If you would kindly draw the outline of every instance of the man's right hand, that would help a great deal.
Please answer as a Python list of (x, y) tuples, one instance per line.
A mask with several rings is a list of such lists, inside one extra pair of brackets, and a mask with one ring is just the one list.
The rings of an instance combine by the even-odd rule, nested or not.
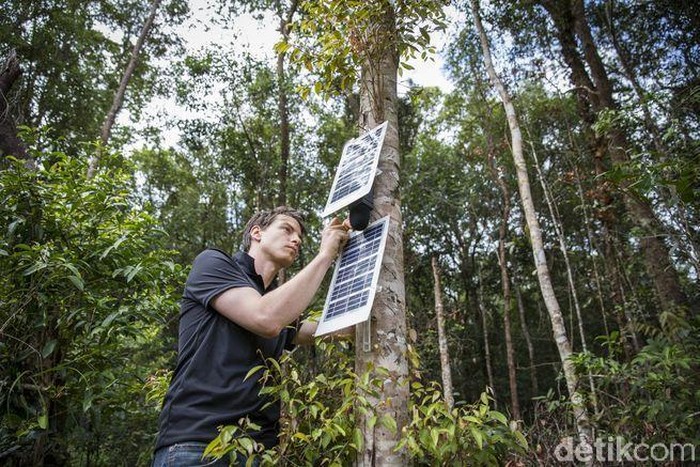
[(348, 231), (351, 229), (349, 219), (342, 221), (335, 216), (328, 225), (324, 229), (322, 233), (321, 244), (319, 254), (335, 260), (347, 242), (349, 237)]

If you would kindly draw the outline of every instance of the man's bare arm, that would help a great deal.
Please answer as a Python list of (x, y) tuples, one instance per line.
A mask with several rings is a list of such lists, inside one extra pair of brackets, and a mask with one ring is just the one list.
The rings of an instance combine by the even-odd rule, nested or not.
[(294, 277), (278, 288), (264, 295), (260, 295), (255, 289), (246, 287), (229, 289), (212, 300), (212, 305), (219, 313), (248, 330), (263, 337), (273, 337), (278, 335), (284, 327), (296, 320), (311, 302), (333, 261), (347, 239), (347, 227), (335, 218), (332, 223), (324, 229), (320, 250), (318, 255)]

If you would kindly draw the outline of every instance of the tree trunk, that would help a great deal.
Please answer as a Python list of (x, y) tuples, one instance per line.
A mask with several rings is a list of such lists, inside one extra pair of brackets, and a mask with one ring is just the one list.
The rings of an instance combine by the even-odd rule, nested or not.
[(4, 157), (10, 155), (20, 159), (25, 160), (28, 167), (34, 167), (34, 161), (28, 153), (23, 141), (17, 135), (17, 129), (10, 113), (8, 96), (11, 88), (21, 75), (22, 71), (15, 51), (12, 50), (6, 60), (0, 72), (0, 158), (0, 168), (5, 164)]
[[(645, 233), (640, 239), (641, 248), (644, 253), (646, 269), (653, 282), (662, 310), (673, 311), (680, 307), (688, 308), (689, 302), (681, 287), (677, 271), (671, 263), (669, 251), (663, 240), (664, 235), (654, 212), (648, 204), (634, 195), (630, 190), (630, 181), (623, 181), (621, 185), (624, 203), (631, 221)], [(575, 20), (576, 33), (583, 46), (584, 56), (590, 68), (597, 92), (600, 96), (603, 109), (616, 110), (617, 105), (613, 97), (613, 89), (606, 70), (598, 51), (587, 21), (583, 0), (572, 0), (572, 7)], [(630, 160), (627, 150), (629, 146), (626, 137), (621, 130), (614, 128), (607, 135), (610, 141), (610, 154), (613, 164), (622, 164)]]
[[(277, 62), (276, 69), (278, 85), (278, 109), (280, 121), (280, 161), (278, 177), (280, 183), (278, 197), (278, 205), (283, 206), (287, 204), (287, 189), (288, 171), (290, 151), (290, 132), (287, 88), (287, 82), (285, 68), (286, 51), (277, 52)], [(284, 41), (288, 41), (289, 35), (289, 26), (297, 9), (298, 4), (298, 0), (293, 0), (286, 12), (279, 11), (280, 24), (279, 31)]]
[[(280, 156), (278, 177), (279, 181), (279, 188), (277, 206), (285, 206), (287, 203), (287, 189), (288, 171), (290, 151), (290, 132), (287, 88), (287, 82), (285, 68), (286, 51), (277, 52), (277, 62), (276, 69), (278, 85), (278, 109), (280, 121)], [(278, 1), (278, 15), (280, 19), (279, 31), (282, 37), (282, 40), (287, 41), (289, 37), (289, 26), (296, 11), (298, 4), (298, 0), (293, 0), (286, 13), (281, 11), (281, 7)], [(285, 284), (287, 278), (286, 269), (281, 269), (278, 274), (278, 285)]]
[[(605, 110), (616, 110), (618, 106), (614, 100), (612, 85), (590, 30), (582, 0), (540, 0), (552, 18), (557, 30), (565, 60), (572, 70), (572, 81), (579, 91), (580, 98), (589, 100), (593, 113), (598, 113)], [(677, 272), (670, 260), (669, 250), (663, 240), (664, 234), (653, 210), (645, 201), (637, 197), (630, 188), (632, 182), (623, 180), (619, 185), (625, 210), (630, 221), (643, 232), (640, 238), (640, 247), (644, 255), (646, 270), (653, 283), (662, 310), (671, 311), (688, 307), (689, 303), (681, 287)], [(629, 158), (627, 151), (629, 147), (626, 137), (620, 129), (611, 128), (607, 132), (600, 148), (600, 157), (607, 154), (612, 165), (619, 165), (628, 162)], [(576, 39), (580, 42), (584, 58), (590, 72), (590, 77), (580, 58), (576, 44)], [(586, 113), (590, 119), (591, 112)]]
[(552, 325), (555, 342), (557, 346), (568, 390), (578, 434), (582, 445), (591, 446), (592, 435), (588, 416), (580, 394), (578, 390), (579, 381), (572, 363), (570, 359), (572, 352), (565, 325), (553, 287), (543, 245), (542, 234), (532, 198), (527, 169), (523, 154), (521, 134), (514, 106), (503, 84), (495, 71), (492, 61), (488, 41), (481, 22), (478, 0), (471, 0), (471, 4), (475, 26), (479, 34), (486, 68), (493, 86), (497, 89), (503, 103), (507, 117), (512, 140), (512, 152), (516, 169), (519, 189), (522, 205), (530, 235), (530, 239), (542, 296), (549, 314)]
[[(126, 89), (137, 65), (140, 52), (149, 34), (159, 7), (163, 0), (153, 0), (149, 14), (141, 30), (136, 43), (133, 48), (129, 62), (113, 99), (112, 105), (107, 115), (102, 127), (100, 137), (103, 147), (107, 144), (111, 135), (111, 131), (116, 119), (118, 113), (123, 105)], [(91, 158), (88, 169), (87, 178), (91, 179), (95, 174), (99, 160), (98, 154)]]
[[(482, 329), (482, 341), (478, 347), (480, 353), (479, 358), (475, 358), (473, 362), (481, 362), (483, 378), (493, 393), (494, 385), (488, 331), (488, 314), (483, 305), (483, 288), (480, 267), (475, 259), (476, 249), (479, 244), (479, 240), (483, 234), (476, 220), (477, 215), (470, 216), (469, 231), (466, 235), (461, 227), (455, 223), (450, 228), (458, 244), (459, 252), (460, 274), (466, 295), (466, 313), (473, 312), (475, 317), (481, 321)], [(463, 382), (463, 393), (468, 394), (468, 385)], [(465, 238), (472, 239), (471, 247), (465, 242)], [(469, 322), (465, 315), (462, 321), (465, 325)], [(468, 373), (472, 371), (467, 368)]]
[(434, 286), (435, 308), (438, 334), (438, 338), (444, 399), (448, 409), (451, 410), (454, 405), (454, 401), (452, 379), (450, 364), (450, 360), (446, 334), (440, 275), (437, 258), (432, 256), (431, 262), (434, 279)]
[(495, 385), (491, 360), (490, 341), (488, 331), (488, 315), (484, 300), (482, 274), (479, 266), (478, 277), (479, 284), (478, 287), (478, 293), (477, 297), (478, 307), (481, 317), (483, 343), (484, 355), (484, 362), (486, 370), (488, 385), (491, 389), (497, 402), (498, 399), (495, 390)]
[[(532, 150), (536, 170), (550, 214), (552, 224), (556, 234), (564, 260), (568, 283), (576, 315), (581, 346), (583, 352), (588, 354), (587, 340), (585, 334), (584, 323), (577, 291), (568, 252), (568, 248), (560, 219), (558, 208), (554, 203), (547, 183), (541, 170), (536, 150), (533, 145)], [(597, 395), (592, 373), (589, 368), (588, 374), (589, 386), (591, 393), (591, 399), (596, 413), (598, 412)]]
[[(388, 120), (388, 126), (379, 160), (379, 172), (374, 183), (373, 194), (375, 211), (372, 215), (380, 218), (388, 215), (391, 221), (376, 294), (370, 320), (357, 328), (356, 370), (359, 375), (370, 371), (370, 377), (380, 379), (382, 384), (378, 398), (371, 401), (379, 421), (386, 418), (396, 421), (397, 431), (379, 422), (370, 428), (367, 417), (358, 421), (362, 429), (364, 441), (357, 458), (359, 466), (405, 466), (407, 461), (406, 450), (395, 451), (403, 428), (408, 423), (408, 403), (409, 393), (406, 330), (404, 271), (402, 241), (402, 218), (400, 209), (399, 182), (400, 163), (397, 106), (397, 81), (398, 55), (395, 43), (391, 42), (393, 35), (387, 38), (386, 32), (395, 30), (394, 10), (388, 2), (384, 4), (384, 14), (373, 23), (374, 30), (367, 33), (369, 47), (361, 72), (360, 128), (363, 133)], [(363, 346), (363, 337), (366, 325), (370, 325), (368, 347)], [(383, 368), (385, 372), (377, 373), (377, 368)]]
[(586, 238), (588, 243), (589, 253), (588, 255), (591, 260), (597, 297), (606, 335), (611, 334), (607, 320), (607, 313), (605, 303), (603, 296), (603, 287), (598, 268), (597, 255), (593, 253), (597, 249), (595, 244), (588, 213), (587, 203), (583, 193), (580, 174), (574, 164), (573, 170), (577, 193), (580, 201), (580, 206), (583, 217), (583, 221), (586, 231)]
[(532, 395), (533, 397), (537, 396), (539, 392), (535, 360), (535, 353), (525, 314), (525, 309), (521, 293), (514, 280), (513, 284), (515, 291), (522, 333), (525, 340), (528, 351), (528, 356), (530, 368), (530, 378)]
[(500, 269), (503, 298), (503, 311), (504, 337), (506, 348), (509, 387), (511, 403), (511, 411), (513, 419), (518, 420), (522, 419), (519, 406), (515, 354), (512, 336), (510, 314), (512, 306), (512, 296), (510, 286), (510, 280), (507, 265), (506, 252), (507, 226), (510, 215), (510, 196), (508, 188), (497, 168), (491, 142), (489, 140), (488, 163), (493, 178), (502, 193), (503, 205), (499, 230), (499, 238), (497, 255)]

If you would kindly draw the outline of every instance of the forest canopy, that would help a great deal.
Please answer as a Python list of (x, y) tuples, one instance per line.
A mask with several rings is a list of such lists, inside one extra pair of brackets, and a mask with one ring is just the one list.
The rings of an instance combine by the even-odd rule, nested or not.
[[(363, 465), (368, 431), (383, 434), (402, 463), (417, 465), (553, 465), (582, 443), (604, 442), (605, 455), (617, 455), (609, 441), (664, 447), (653, 452), (669, 464), (700, 458), (700, 239), (700, 5), (683, 1), (572, 0), (464, 1), (269, 1), (0, 0), (0, 422), (0, 462), (4, 465), (150, 465), (163, 395), (175, 366), (180, 297), (193, 258), (207, 247), (237, 252), (246, 220), (259, 210), (286, 204), (306, 212), (310, 232), (321, 231), (323, 210), (345, 142), (386, 118), (391, 126), (376, 185), (377, 217), (385, 204), (398, 222), (391, 235), (393, 268), (375, 306), (374, 344), (389, 348), (380, 307), (400, 306), (391, 353), (406, 365), (403, 376), (377, 364), (358, 342), (318, 340), (313, 348), (299, 348), (265, 369), (264, 393), (279, 395), (285, 408), (279, 447), (264, 453), (246, 435), (255, 429), (246, 419), (222, 429), (209, 451), (222, 458), (238, 451), (260, 459), (263, 465)], [(410, 80), (415, 63), (437, 57), (450, 88)], [(248, 20), (276, 37), (260, 51), (242, 46), (241, 23)], [(310, 261), (318, 247), (310, 234), (289, 277)], [(326, 287), (322, 287), (307, 316), (321, 315)], [(386, 393), (391, 379), (407, 397)]]

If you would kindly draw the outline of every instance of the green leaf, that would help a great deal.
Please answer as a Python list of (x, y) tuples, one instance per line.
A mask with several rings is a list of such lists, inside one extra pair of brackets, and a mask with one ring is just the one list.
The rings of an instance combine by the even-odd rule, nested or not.
[(479, 430), (474, 427), (475, 426), (470, 426), (469, 428), (472, 435), (479, 449), (481, 450), (483, 446), (483, 433)]
[(367, 422), (368, 430), (372, 431), (377, 421), (377, 417), (376, 415), (372, 415), (368, 420)]
[(435, 449), (436, 449), (438, 445), (439, 441), (439, 433), (437, 429), (433, 427), (430, 431), (430, 435), (432, 440), (434, 450)]
[(140, 263), (136, 266), (131, 268), (130, 272), (128, 273), (126, 279), (128, 284), (134, 278), (137, 273), (141, 271), (142, 267)]
[(356, 450), (359, 451), (362, 449), (364, 438), (362, 431), (357, 427), (356, 427), (353, 432), (353, 439), (355, 446)]
[(397, 424), (395, 419), (389, 414), (384, 414), (379, 421), (380, 425), (392, 431), (392, 433), (396, 433), (398, 430)]
[(265, 366), (263, 365), (257, 365), (249, 370), (244, 379), (244, 381), (248, 380), (252, 375), (265, 368)]
[(307, 435), (303, 433), (299, 432), (295, 432), (292, 436), (292, 438), (300, 439), (306, 443), (310, 443), (311, 442), (311, 438)]
[(45, 412), (38, 417), (37, 422), (40, 428), (44, 430), (48, 428), (48, 416)]
[(102, 322), (99, 327), (104, 329), (107, 328), (118, 315), (121, 314), (121, 310), (117, 310), (106, 317)]
[(72, 275), (67, 277), (79, 291), (84, 291), (84, 283), (83, 281), (80, 277)]
[(54, 350), (56, 346), (57, 342), (58, 341), (54, 339), (49, 341), (44, 345), (44, 346), (41, 352), (41, 354), (43, 358), (47, 358)]
[(39, 261), (35, 263), (24, 271), (23, 275), (27, 276), (47, 267), (47, 263)]
[(489, 405), (489, 401), (488, 396), (485, 392), (482, 392), (480, 398), (481, 402), (485, 405)]
[(82, 407), (83, 411), (83, 412), (87, 412), (92, 406), (93, 399), (93, 395), (89, 393), (88, 394), (87, 393), (83, 399)]
[(503, 424), (504, 425), (508, 425), (508, 421), (506, 417), (501, 413), (497, 411), (490, 411), (489, 413), (490, 417), (497, 420)]
[(102, 260), (114, 249), (118, 247), (121, 243), (127, 239), (127, 235), (122, 235), (120, 238), (115, 241), (115, 243), (108, 247), (101, 255), (99, 259)]
[(519, 431), (514, 431), (513, 434), (515, 437), (519, 445), (526, 449), (528, 448), (528, 444), (526, 439), (524, 435)]

